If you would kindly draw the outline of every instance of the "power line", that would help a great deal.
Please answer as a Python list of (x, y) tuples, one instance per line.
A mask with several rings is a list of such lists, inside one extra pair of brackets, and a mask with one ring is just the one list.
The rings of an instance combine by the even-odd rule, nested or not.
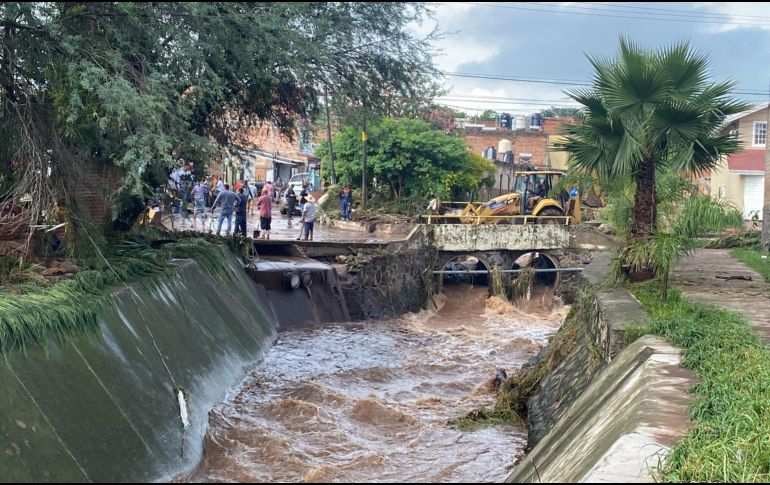
[(514, 76), (493, 75), (451, 72), (444, 72), (444, 74), (448, 76), (496, 80), (524, 82), (550, 84), (566, 85), (577, 86), (577, 85), (584, 86), (591, 86), (591, 84), (587, 82), (580, 82), (564, 80), (553, 80), (538, 78), (530, 78)]
[[(506, 81), (550, 84), (570, 86), (578, 86), (589, 87), (593, 84), (588, 81), (579, 81), (526, 77), (485, 74), (476, 74), (444, 71), (443, 74), (447, 76), (466, 78)], [(758, 90), (735, 90), (734, 93), (737, 94), (751, 96), (760, 96), (767, 97), (769, 92)]]
[(521, 101), (511, 102), (505, 101), (483, 100), (446, 99), (442, 100), (436, 99), (437, 102), (447, 101), (448, 102), (471, 103), (485, 104), (490, 106), (495, 105), (511, 106), (518, 105), (525, 105), (551, 107), (580, 107), (580, 104), (557, 103), (549, 102), (539, 102), (535, 101), (531, 102), (527, 101)]
[[(581, 7), (574, 7), (564, 6), (559, 9), (536, 8), (528, 7), (471, 2), (458, 2), (470, 5), (495, 8), (509, 9), (514, 10), (564, 14), (616, 18), (622, 18), (636, 20), (642, 19), (674, 22), (701, 23), (727, 25), (760, 26), (770, 26), (770, 23), (746, 23), (731, 21), (733, 22), (716, 21), (693, 19), (664, 18), (649, 16), (651, 14), (621, 15), (597, 13), (606, 10), (594, 9), (588, 9)], [(594, 12), (580, 12), (564, 10), (566, 8), (572, 8), (588, 10), (594, 10)]]
[[(455, 109), (460, 110), (464, 110), (483, 111), (490, 108), (483, 108), (472, 106), (463, 106), (451, 104), (445, 104), (444, 106)], [(513, 108), (509, 111), (530, 112), (536, 113), (542, 111), (542, 108)], [(496, 109), (502, 109), (501, 107)]]
[[(688, 21), (694, 19), (705, 19), (710, 21), (706, 23), (732, 23), (729, 15), (709, 16), (704, 16), (697, 12), (679, 11), (685, 13), (657, 13), (650, 11), (641, 14), (650, 19), (659, 19), (656, 17), (682, 17), (681, 21)], [(595, 8), (568, 5), (560, 6), (563, 8), (592, 11), (625, 13), (638, 15), (641, 13), (631, 10), (623, 10), (617, 8), (626, 8), (626, 6), (609, 5), (590, 2), (575, 2), (593, 5)], [(734, 22), (739, 25), (767, 25), (767, 21), (762, 21), (759, 16), (753, 19), (747, 17), (746, 22)], [(531, 2), (531, 4), (543, 6), (553, 6), (552, 4), (537, 2)], [(641, 10), (649, 10), (642, 7), (634, 7)], [(724, 21), (718, 21), (717, 18), (722, 18)], [(678, 12), (676, 10), (667, 12)], [(616, 8), (606, 8), (608, 7), (618, 7)], [(757, 22), (750, 22), (754, 20)]]
[(438, 98), (457, 101), (462, 100), (474, 101), (477, 100), (502, 101), (515, 102), (519, 101), (532, 102), (555, 103), (559, 103), (572, 102), (571, 98), (549, 99), (527, 98), (501, 97), (478, 95), (467, 95), (451, 93), (436, 97)]
[(646, 11), (676, 12), (680, 12), (695, 15), (717, 17), (729, 17), (751, 19), (765, 19), (770, 20), (770, 16), (746, 15), (739, 15), (726, 12), (693, 12), (685, 10), (656, 8), (648, 7), (634, 6), (626, 4), (620, 4), (609, 2), (604, 3), (596, 2), (575, 2), (578, 3), (601, 6), (602, 5), (608, 5), (622, 8)]

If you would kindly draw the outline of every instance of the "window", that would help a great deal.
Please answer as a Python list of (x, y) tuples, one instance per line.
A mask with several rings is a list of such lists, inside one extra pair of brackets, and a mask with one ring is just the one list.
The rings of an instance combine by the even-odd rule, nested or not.
[(755, 121), (753, 124), (753, 147), (763, 147), (766, 145), (767, 135), (767, 121)]

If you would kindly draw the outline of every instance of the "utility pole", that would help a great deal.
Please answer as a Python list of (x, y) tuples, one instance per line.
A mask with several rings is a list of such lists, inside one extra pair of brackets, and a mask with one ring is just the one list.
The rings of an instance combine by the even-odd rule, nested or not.
[(333, 186), (336, 183), (334, 169), (334, 159), (332, 143), (331, 122), (327, 88), (328, 87), (324, 86), (324, 95), (326, 116), (327, 130), (327, 136), (329, 153), (330, 165), (330, 181)]
[[(767, 134), (770, 134), (770, 102), (767, 108), (768, 113), (767, 117), (768, 121), (766, 129), (765, 152), (765, 162), (764, 193), (764, 202), (761, 240), (763, 248), (766, 252), (770, 247), (770, 145)], [(770, 94), (770, 87), (769, 89), (769, 96)]]
[(366, 115), (364, 112), (363, 119), (362, 142), (362, 210), (366, 209), (367, 192), (366, 187), (366, 163), (367, 159), (366, 150), (367, 143), (366, 122)]

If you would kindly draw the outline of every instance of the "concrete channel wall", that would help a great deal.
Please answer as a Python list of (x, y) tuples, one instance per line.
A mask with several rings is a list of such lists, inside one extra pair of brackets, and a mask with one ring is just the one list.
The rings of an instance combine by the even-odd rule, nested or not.
[[(225, 398), (227, 391), (237, 386), (275, 340), (277, 332), (265, 314), (254, 283), (230, 253), (224, 255), (225, 274), (217, 280), (192, 261), (178, 261), (179, 270), (175, 276), (150, 291), (137, 286), (118, 289), (102, 313), (99, 333), (88, 338), (49, 343), (45, 349), (33, 348), (9, 354), (0, 366), (0, 482), (74, 481), (113, 482), (166, 481), (198, 463), (210, 408)], [(189, 426), (184, 430), (176, 393), (179, 388), (188, 396)]]
[(656, 338), (645, 337), (626, 348), (624, 333), (627, 326), (647, 323), (650, 318), (628, 291), (621, 289), (606, 289), (601, 286), (608, 271), (609, 253), (602, 253), (584, 272), (582, 298), (572, 309), (579, 308), (576, 337), (558, 364), (539, 384), (537, 393), (528, 401), (529, 443), (532, 450), (507, 480), (514, 483), (540, 481), (551, 482), (597, 481), (630, 482), (652, 482), (654, 466), (664, 459), (668, 450), (684, 433), (689, 417), (689, 398), (686, 391), (695, 383), (691, 373), (680, 368), (681, 358), (677, 349)]
[(546, 437), (531, 451), (508, 479), (511, 483), (554, 482), (572, 483), (579, 482), (602, 482), (615, 483), (654, 482), (654, 469), (665, 459), (669, 449), (685, 433), (689, 406), (689, 397), (685, 391), (692, 383), (692, 375), (680, 368), (681, 358), (679, 351), (658, 338), (647, 336), (636, 341), (617, 356), (605, 371), (601, 373), (569, 408)]

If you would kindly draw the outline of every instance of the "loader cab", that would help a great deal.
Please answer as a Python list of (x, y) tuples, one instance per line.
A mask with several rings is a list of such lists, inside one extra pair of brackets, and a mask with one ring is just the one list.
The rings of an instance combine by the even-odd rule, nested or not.
[[(521, 213), (526, 214), (532, 214), (537, 204), (533, 198), (540, 193), (542, 200), (550, 197), (554, 188), (563, 174), (559, 172), (546, 172), (528, 171), (526, 172), (517, 172), (514, 184), (514, 192), (520, 194), (521, 208)], [(554, 197), (563, 207), (568, 197), (565, 192)], [(543, 188), (539, 190), (541, 183)]]

